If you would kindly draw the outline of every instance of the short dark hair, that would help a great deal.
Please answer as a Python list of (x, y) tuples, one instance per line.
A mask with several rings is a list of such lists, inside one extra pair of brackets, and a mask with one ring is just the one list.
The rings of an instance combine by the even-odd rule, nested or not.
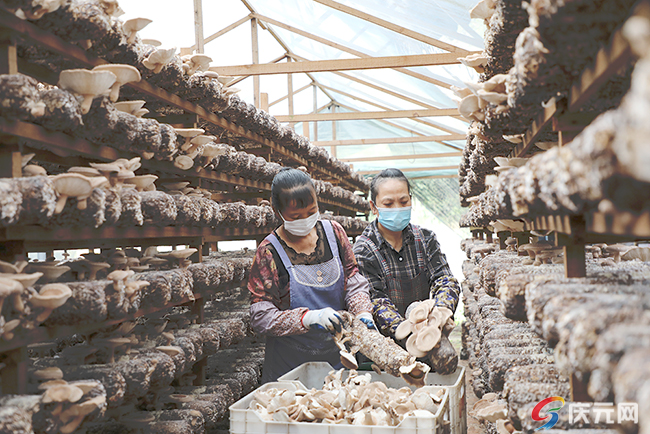
[(370, 199), (375, 200), (378, 193), (378, 187), (384, 182), (389, 179), (396, 179), (404, 181), (407, 185), (409, 196), (411, 193), (411, 189), (410, 182), (401, 170), (394, 168), (388, 168), (383, 170), (377, 175), (372, 179), (370, 189)]
[(287, 205), (294, 204), (299, 208), (305, 208), (316, 201), (316, 192), (315, 187), (311, 178), (308, 174), (300, 170), (292, 168), (282, 168), (275, 176), (272, 182), (271, 191), (271, 201), (274, 208), (279, 212), (283, 211)]

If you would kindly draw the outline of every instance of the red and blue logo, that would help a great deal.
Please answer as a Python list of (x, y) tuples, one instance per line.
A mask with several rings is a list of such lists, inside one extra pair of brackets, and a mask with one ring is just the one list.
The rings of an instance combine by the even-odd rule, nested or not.
[[(537, 421), (541, 421), (546, 420), (550, 418), (545, 424), (535, 429), (535, 431), (542, 430), (547, 430), (553, 427), (557, 422), (559, 418), (557, 411), (561, 409), (565, 405), (565, 401), (562, 397), (554, 396), (545, 399), (541, 401), (536, 405), (532, 411), (532, 416), (533, 420)], [(555, 408), (549, 409), (545, 411), (544, 417), (540, 416), (540, 413), (544, 407), (551, 403), (561, 403)]]

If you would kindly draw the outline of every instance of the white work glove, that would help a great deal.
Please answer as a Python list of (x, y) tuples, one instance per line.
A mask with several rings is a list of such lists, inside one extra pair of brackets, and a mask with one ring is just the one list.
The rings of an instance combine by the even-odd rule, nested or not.
[(372, 314), (369, 312), (363, 312), (359, 314), (355, 317), (365, 324), (368, 328), (368, 329), (378, 331), (378, 330), (374, 322)]
[(334, 309), (327, 307), (327, 308), (315, 310), (310, 310), (305, 313), (302, 318), (302, 323), (306, 328), (320, 330), (326, 330), (333, 334), (341, 332), (342, 326), (342, 319)]

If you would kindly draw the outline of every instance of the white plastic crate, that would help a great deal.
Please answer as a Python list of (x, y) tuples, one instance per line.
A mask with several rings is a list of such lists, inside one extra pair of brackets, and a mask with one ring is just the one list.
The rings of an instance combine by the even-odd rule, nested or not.
[[(255, 390), (235, 403), (230, 408), (230, 434), (445, 434), (445, 426), (449, 426), (449, 389), (442, 387), (430, 386), (431, 393), (443, 389), (444, 393), (436, 414), (429, 417), (407, 417), (397, 426), (392, 427), (382, 426), (364, 426), (340, 425), (305, 422), (280, 422), (263, 420), (258, 413), (248, 408), (254, 397)], [(262, 391), (270, 388), (307, 389), (300, 381), (285, 380), (266, 384), (257, 389)]]
[[(429, 373), (426, 378), (425, 385), (442, 386), (449, 389), (449, 398), (451, 434), (467, 434), (466, 394), (465, 385), (465, 368), (460, 365), (452, 375), (442, 375), (435, 373)], [(299, 366), (278, 378), (278, 381), (298, 381), (305, 385), (308, 389), (313, 388), (320, 389), (324, 384), (324, 379), (333, 368), (328, 362), (309, 362)], [(383, 381), (388, 387), (399, 388), (407, 386), (403, 379), (386, 374), (377, 374), (373, 371), (369, 371), (372, 377), (372, 381)]]

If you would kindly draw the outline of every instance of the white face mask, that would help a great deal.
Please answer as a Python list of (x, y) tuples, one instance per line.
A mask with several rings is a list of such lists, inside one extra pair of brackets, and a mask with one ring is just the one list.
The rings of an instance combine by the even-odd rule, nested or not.
[(280, 213), (280, 215), (284, 222), (284, 227), (291, 235), (303, 237), (309, 234), (316, 224), (320, 217), (320, 213), (318, 211), (307, 218), (303, 219), (299, 219), (291, 221), (286, 221)]

